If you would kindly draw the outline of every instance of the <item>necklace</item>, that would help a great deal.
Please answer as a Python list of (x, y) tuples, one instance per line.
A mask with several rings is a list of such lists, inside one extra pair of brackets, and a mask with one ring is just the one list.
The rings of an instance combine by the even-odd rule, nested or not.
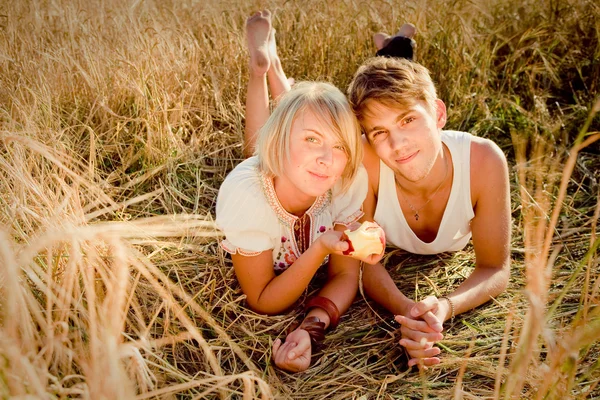
[(448, 173), (448, 168), (447, 157), (444, 158), (445, 164), (445, 173), (444, 177), (433, 193), (423, 205), (418, 208), (416, 208), (412, 205), (404, 194), (401, 186), (394, 177), (395, 182), (398, 187), (400, 194), (407, 204), (413, 213), (415, 220), (419, 221), (419, 211), (422, 209), (435, 197), (442, 185), (445, 181), (447, 177)]

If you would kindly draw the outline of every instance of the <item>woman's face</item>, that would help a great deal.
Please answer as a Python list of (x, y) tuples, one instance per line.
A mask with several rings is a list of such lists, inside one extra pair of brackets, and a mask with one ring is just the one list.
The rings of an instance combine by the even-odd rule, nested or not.
[(300, 196), (318, 197), (333, 187), (344, 171), (348, 160), (344, 145), (330, 127), (319, 119), (312, 110), (307, 109), (298, 113), (292, 125), (290, 135), (290, 156), (286, 161), (283, 168), (283, 176), (279, 177), (280, 183), (286, 182), (286, 187)]

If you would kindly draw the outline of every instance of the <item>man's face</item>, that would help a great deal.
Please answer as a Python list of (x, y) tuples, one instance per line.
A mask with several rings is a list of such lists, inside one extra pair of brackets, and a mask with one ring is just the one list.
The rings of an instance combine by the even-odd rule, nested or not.
[(445, 106), (441, 100), (436, 100), (436, 110), (430, 110), (424, 101), (417, 102), (408, 108), (404, 107), (387, 105), (377, 101), (369, 100), (366, 105), (366, 110), (362, 119), (361, 123), (369, 141), (378, 156), (386, 165), (392, 169), (398, 178), (402, 177), (410, 182), (416, 182), (427, 176), (431, 170), (442, 147), (440, 132), (445, 123), (446, 116)]

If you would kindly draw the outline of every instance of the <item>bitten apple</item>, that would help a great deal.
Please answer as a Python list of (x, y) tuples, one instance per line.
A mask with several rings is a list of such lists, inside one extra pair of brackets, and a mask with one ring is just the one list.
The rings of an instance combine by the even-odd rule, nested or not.
[(349, 249), (343, 252), (344, 255), (349, 255), (355, 258), (364, 259), (373, 254), (381, 254), (385, 245), (385, 235), (383, 230), (377, 223), (366, 221), (361, 224), (359, 228), (353, 231), (349, 229), (344, 231), (349, 245)]

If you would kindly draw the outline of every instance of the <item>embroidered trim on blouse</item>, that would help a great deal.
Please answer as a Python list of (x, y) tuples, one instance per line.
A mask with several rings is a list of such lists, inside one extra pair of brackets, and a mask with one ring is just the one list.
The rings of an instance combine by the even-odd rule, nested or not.
[(252, 251), (247, 251), (233, 245), (232, 243), (225, 239), (219, 243), (220, 247), (228, 253), (230, 254), (234, 254), (238, 253), (243, 256), (254, 256), (258, 255), (263, 252), (261, 251), (254, 252)]
[(344, 221), (334, 221), (333, 225), (339, 224), (347, 226), (359, 220), (364, 214), (364, 213), (361, 208), (355, 212), (347, 217)]
[[(298, 217), (286, 211), (280, 203), (275, 191), (272, 179), (267, 174), (262, 171), (259, 171), (264, 194), (270, 206), (281, 222), (291, 228), (292, 228)], [(316, 200), (306, 212), (311, 218), (318, 215), (330, 205), (332, 195), (330, 189), (326, 193), (316, 198)]]

